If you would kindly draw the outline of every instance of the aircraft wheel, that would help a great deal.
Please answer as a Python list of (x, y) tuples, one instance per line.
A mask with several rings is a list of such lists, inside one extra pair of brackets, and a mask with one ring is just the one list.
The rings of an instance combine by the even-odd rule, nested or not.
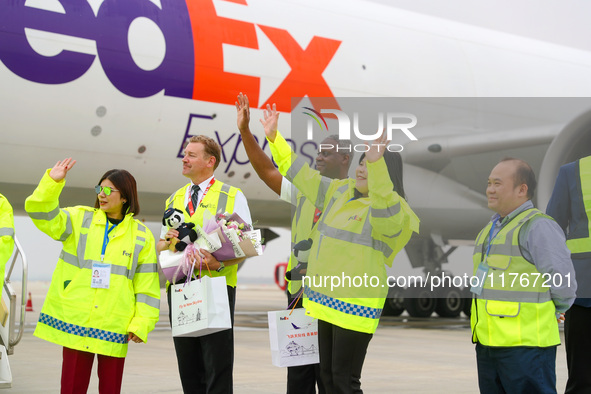
[(463, 310), (464, 302), (462, 290), (457, 287), (453, 286), (443, 288), (441, 292), (441, 298), (437, 298), (437, 304), (435, 308), (435, 312), (441, 317), (458, 317)]
[(384, 308), (382, 314), (385, 316), (399, 316), (403, 313), (404, 309), (403, 299), (403, 290), (397, 287), (393, 287), (389, 289), (388, 295), (385, 301)]
[(411, 317), (430, 317), (436, 306), (436, 298), (433, 298), (433, 295), (428, 288), (424, 288), (419, 286), (417, 287), (412, 286), (406, 289), (403, 305)]

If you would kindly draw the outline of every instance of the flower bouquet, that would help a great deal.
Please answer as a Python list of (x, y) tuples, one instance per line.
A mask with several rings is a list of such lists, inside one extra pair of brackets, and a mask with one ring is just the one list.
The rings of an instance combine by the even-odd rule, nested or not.
[[(188, 276), (195, 266), (199, 266), (200, 261), (196, 261), (197, 257), (201, 260), (201, 254), (198, 249), (204, 249), (211, 253), (219, 249), (222, 245), (221, 241), (217, 234), (208, 234), (198, 225), (191, 224), (191, 231), (195, 234), (191, 236), (182, 237), (182, 241), (171, 243), (171, 248), (160, 252), (159, 256), (159, 260), (162, 270), (168, 281), (176, 283), (177, 279), (182, 279)], [(183, 226), (182, 214), (179, 210), (180, 214), (173, 220), (163, 220), (163, 223), (169, 227), (177, 229)], [(177, 244), (182, 244), (181, 248)]]
[(231, 214), (225, 213), (219, 213), (214, 217), (205, 217), (203, 229), (208, 235), (213, 237), (215, 233), (221, 242), (221, 247), (212, 253), (214, 257), (220, 261), (225, 261), (243, 257), (251, 257), (263, 254), (263, 249), (261, 234), (260, 230), (253, 230), (251, 225), (245, 222), (240, 216), (235, 213)]

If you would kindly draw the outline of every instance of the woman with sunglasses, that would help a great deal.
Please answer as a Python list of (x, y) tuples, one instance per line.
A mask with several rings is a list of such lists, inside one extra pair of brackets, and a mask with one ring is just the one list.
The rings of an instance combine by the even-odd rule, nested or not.
[(120, 393), (128, 341), (146, 343), (148, 333), (153, 329), (159, 317), (160, 290), (153, 234), (139, 221), (132, 217), (140, 212), (135, 179), (128, 171), (115, 169), (108, 171), (103, 175), (95, 189), (97, 196), (94, 207), (80, 206), (59, 208), (59, 196), (65, 185), (65, 177), (77, 161), (68, 158), (59, 162), (45, 173), (38, 186), (25, 202), (25, 209), (37, 227), (55, 240), (62, 242), (63, 246), (35, 332), (37, 337), (63, 346), (61, 393), (87, 393), (93, 361), (96, 353), (98, 360), (99, 393)]

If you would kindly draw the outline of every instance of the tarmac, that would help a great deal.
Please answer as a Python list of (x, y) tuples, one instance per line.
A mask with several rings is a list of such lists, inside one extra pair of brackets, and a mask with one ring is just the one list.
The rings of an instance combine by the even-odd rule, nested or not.
[[(361, 387), (365, 393), (478, 393), (475, 351), (470, 336), (469, 320), (465, 317), (446, 319), (435, 317), (424, 319), (414, 319), (404, 314), (399, 317), (382, 317), (380, 325), (369, 346), (361, 379)], [(236, 394), (286, 393), (286, 369), (272, 366), (267, 325), (267, 311), (286, 309), (285, 295), (274, 285), (238, 285), (237, 292), (235, 339), (234, 390)], [(60, 382), (62, 347), (33, 337), (33, 332), (49, 282), (31, 282), (28, 287), (31, 292), (34, 312), (27, 312), (24, 336), (9, 358), (13, 377), (12, 388), (7, 390), (13, 393), (59, 393)], [(168, 307), (163, 296), (160, 320), (145, 344), (130, 343), (123, 380), (122, 393), (182, 393), (168, 318)], [(567, 374), (564, 346), (558, 346), (556, 366), (558, 392), (564, 392)], [(98, 379), (94, 370), (88, 393), (98, 393)]]

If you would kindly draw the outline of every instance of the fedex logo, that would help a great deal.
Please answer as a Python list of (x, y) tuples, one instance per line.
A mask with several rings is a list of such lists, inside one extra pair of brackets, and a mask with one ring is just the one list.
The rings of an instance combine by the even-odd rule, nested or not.
[[(212, 0), (160, 0), (160, 7), (149, 0), (103, 0), (95, 12), (87, 0), (58, 0), (64, 12), (56, 12), (25, 6), (26, 0), (0, 0), (0, 61), (15, 74), (30, 81), (45, 84), (61, 84), (71, 82), (84, 75), (96, 60), (113, 86), (126, 95), (139, 98), (152, 96), (162, 91), (168, 96), (227, 104), (234, 104), (238, 90), (247, 92), (253, 104), (259, 103), (260, 77), (224, 71), (223, 44), (258, 49), (256, 27), (265, 34), (289, 65), (291, 70), (279, 86), (260, 107), (275, 103), (280, 111), (291, 112), (291, 97), (328, 97), (334, 99), (334, 107), (339, 108), (334, 96), (322, 75), (340, 46), (341, 41), (316, 36), (303, 48), (287, 30), (218, 16)], [(160, 30), (165, 42), (165, 56), (156, 68), (148, 70), (142, 68), (134, 61), (129, 44), (129, 32), (131, 23), (138, 18), (146, 18), (155, 23)], [(54, 56), (46, 56), (35, 51), (27, 39), (25, 28), (90, 40), (96, 44), (96, 55), (67, 49)], [(246, 6), (246, 0), (219, 0)], [(312, 98), (313, 107), (320, 107)]]

